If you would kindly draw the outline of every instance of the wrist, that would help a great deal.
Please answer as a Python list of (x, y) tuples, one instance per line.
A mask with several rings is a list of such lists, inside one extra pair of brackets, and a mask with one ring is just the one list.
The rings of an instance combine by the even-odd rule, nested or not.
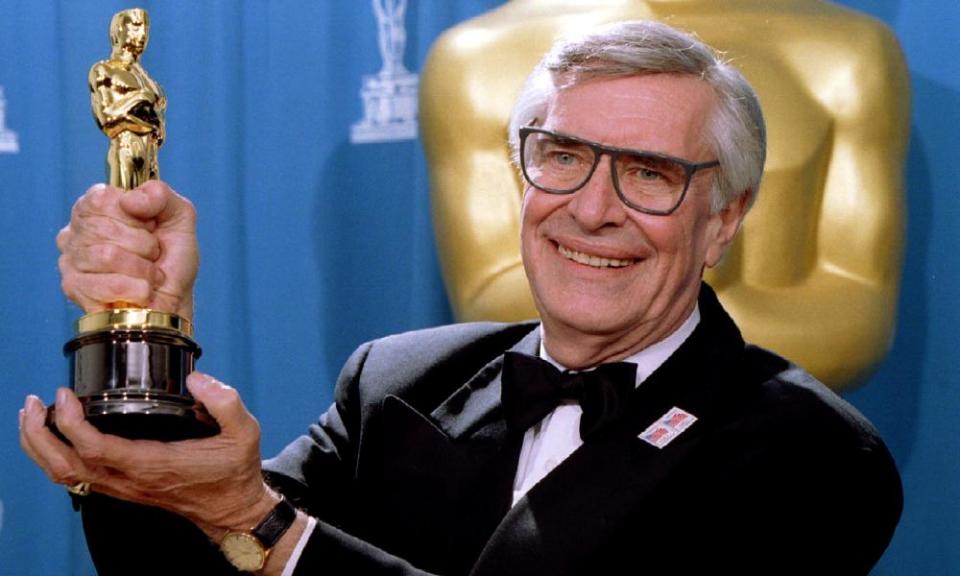
[(280, 501), (282, 497), (264, 483), (262, 487), (262, 493), (254, 500), (252, 504), (246, 505), (226, 517), (220, 518), (212, 522), (198, 523), (200, 527), (214, 543), (218, 544), (228, 532), (252, 530), (261, 520), (267, 516)]
[[(292, 527), (296, 527), (301, 516), (291, 504), (282, 497), (265, 487), (265, 497), (242, 514), (233, 518), (228, 529), (217, 539), (222, 554), (233, 566), (242, 571), (271, 573), (276, 567), (285, 565), (291, 551), (290, 540), (297, 534), (289, 534)], [(295, 532), (302, 532), (302, 525)]]
[(303, 512), (298, 510), (294, 522), (275, 545), (268, 556), (262, 572), (263, 576), (282, 574), (291, 560), (298, 543), (302, 537), (309, 521), (308, 516)]

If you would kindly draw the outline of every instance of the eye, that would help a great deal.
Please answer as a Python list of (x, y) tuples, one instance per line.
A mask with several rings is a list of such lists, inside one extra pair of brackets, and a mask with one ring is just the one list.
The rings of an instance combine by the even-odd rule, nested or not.
[(575, 155), (569, 152), (562, 151), (558, 151), (553, 154), (553, 161), (558, 164), (564, 166), (572, 166), (577, 163), (577, 159)]
[(620, 176), (625, 180), (629, 179), (647, 184), (657, 183), (673, 185), (682, 184), (685, 172), (682, 166), (671, 160), (647, 155), (625, 155), (620, 157)]
[(665, 181), (665, 175), (660, 171), (652, 167), (639, 163), (634, 163), (623, 170), (621, 177), (625, 180), (630, 180), (649, 183), (661, 181)]
[(654, 170), (647, 168), (638, 168), (632, 175), (641, 180), (649, 181), (653, 181), (662, 178), (662, 174)]
[(589, 150), (583, 150), (579, 147), (575, 145), (569, 145), (565, 143), (551, 142), (544, 146), (541, 152), (543, 160), (547, 166), (556, 169), (575, 169), (584, 165), (590, 164), (590, 159), (588, 158)]

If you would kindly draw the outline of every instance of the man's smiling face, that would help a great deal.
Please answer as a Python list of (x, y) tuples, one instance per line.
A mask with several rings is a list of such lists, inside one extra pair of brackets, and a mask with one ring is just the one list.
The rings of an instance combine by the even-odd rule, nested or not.
[[(549, 194), (526, 185), (521, 226), (523, 262), (544, 327), (545, 344), (553, 357), (572, 368), (622, 358), (666, 337), (678, 327), (694, 309), (703, 267), (715, 265), (734, 235), (745, 211), (742, 201), (711, 215), (710, 196), (713, 170), (695, 173), (683, 203), (670, 216), (647, 215), (623, 205), (612, 185), (609, 157), (604, 156), (587, 185), (571, 195)], [(613, 146), (663, 153), (697, 163), (717, 159), (707, 140), (707, 126), (717, 99), (710, 85), (690, 75), (653, 74), (621, 78), (592, 80), (557, 91), (549, 101), (542, 128)]]

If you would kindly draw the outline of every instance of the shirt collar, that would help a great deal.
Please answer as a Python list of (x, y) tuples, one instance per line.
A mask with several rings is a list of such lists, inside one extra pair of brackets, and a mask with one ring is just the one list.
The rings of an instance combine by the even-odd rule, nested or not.
[[(644, 381), (672, 355), (694, 331), (700, 320), (699, 304), (697, 304), (692, 312), (680, 327), (663, 339), (620, 361), (632, 363), (637, 365), (636, 377), (638, 386)], [(542, 323), (541, 326), (540, 357), (546, 360), (562, 371), (567, 369), (552, 358), (547, 352), (543, 344)]]

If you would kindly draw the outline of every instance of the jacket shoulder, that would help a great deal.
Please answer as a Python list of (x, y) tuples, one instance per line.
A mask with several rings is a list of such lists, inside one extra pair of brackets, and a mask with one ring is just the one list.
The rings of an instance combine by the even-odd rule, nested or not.
[(537, 328), (538, 322), (511, 323), (477, 322), (448, 325), (407, 332), (389, 336), (366, 343), (357, 349), (344, 366), (337, 387), (337, 396), (357, 394), (356, 400), (361, 404), (377, 401), (388, 395), (398, 395), (415, 404), (436, 404), (484, 367)]
[(860, 411), (802, 368), (763, 348), (747, 345), (745, 353), (747, 370), (759, 375), (759, 384), (752, 395), (751, 412), (762, 416), (773, 429), (789, 434), (806, 436), (806, 442), (812, 442), (821, 437), (836, 445), (851, 445), (873, 449), (883, 445), (878, 431)]

